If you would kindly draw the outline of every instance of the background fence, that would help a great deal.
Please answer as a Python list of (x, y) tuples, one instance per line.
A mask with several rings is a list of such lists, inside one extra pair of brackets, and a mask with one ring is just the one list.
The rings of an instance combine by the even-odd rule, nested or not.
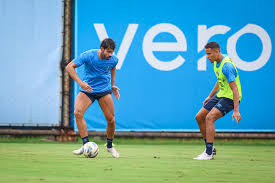
[(0, 92), (0, 126), (55, 126), (59, 126), (60, 88), (60, 75), (59, 66), (62, 50), (63, 2), (58, 0), (46, 1), (42, 1), (30, 0), (26, 1), (16, 0), (0, 0), (0, 36), (1, 64), (0, 81), (1, 85)]
[[(215, 0), (210, 3), (200, 0), (193, 2), (171, 0), (170, 2), (160, 0), (156, 1), (103, 1), (72, 1), (72, 15), (68, 19), (73, 19), (73, 24), (65, 23), (67, 27), (71, 26), (74, 34), (70, 35), (73, 41), (64, 43), (66, 48), (72, 47), (73, 58), (90, 49), (99, 48), (100, 41), (106, 37), (112, 37), (117, 43), (116, 54), (120, 60), (117, 66), (116, 83), (121, 90), (121, 100), (115, 101), (116, 115), (116, 130), (123, 132), (198, 132), (198, 127), (195, 121), (194, 116), (202, 106), (202, 102), (207, 96), (215, 84), (216, 79), (213, 71), (213, 67), (206, 58), (203, 47), (209, 41), (216, 41), (220, 43), (222, 53), (231, 56), (239, 70), (242, 86), (243, 97), (240, 107), (240, 111), (243, 119), (239, 125), (231, 120), (232, 112), (216, 123), (217, 132), (275, 132), (275, 126), (272, 116), (274, 99), (273, 94), (275, 77), (272, 72), (275, 68), (272, 46), (275, 34), (274, 29), (275, 16), (272, 12), (275, 6), (275, 1), (221, 1)], [(76, 83), (71, 89), (71, 104), (67, 101), (61, 100), (62, 95), (68, 97), (68, 76), (60, 72), (64, 21), (62, 17), (65, 3), (70, 4), (70, 0), (62, 1), (40, 1), (0, 0), (0, 20), (1, 24), (0, 35), (1, 62), (2, 68), (0, 75), (1, 86), (0, 91), (0, 127), (9, 126), (59, 126), (63, 114), (58, 112), (65, 110), (66, 121), (69, 113), (71, 117), (70, 126), (77, 131), (73, 115), (73, 101), (80, 88)], [(103, 115), (97, 103), (87, 110), (85, 117), (90, 131), (105, 131), (106, 123)], [(64, 92), (60, 86), (60, 82), (67, 82)], [(65, 57), (65, 63), (70, 60)], [(67, 51), (66, 57), (71, 54)], [(67, 105), (71, 105), (70, 111)], [(70, 123), (66, 122), (65, 127)]]

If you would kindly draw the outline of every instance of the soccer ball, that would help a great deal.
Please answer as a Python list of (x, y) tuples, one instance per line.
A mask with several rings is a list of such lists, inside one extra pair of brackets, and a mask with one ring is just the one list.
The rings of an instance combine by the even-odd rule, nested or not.
[(84, 156), (88, 158), (95, 158), (97, 155), (99, 151), (98, 145), (94, 142), (86, 142), (88, 143), (84, 144)]

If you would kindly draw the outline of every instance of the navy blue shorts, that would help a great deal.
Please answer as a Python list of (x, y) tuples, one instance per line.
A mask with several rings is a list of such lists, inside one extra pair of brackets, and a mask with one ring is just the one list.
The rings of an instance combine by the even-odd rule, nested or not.
[(89, 97), (92, 102), (95, 102), (93, 101), (98, 100), (102, 97), (108, 94), (111, 94), (112, 92), (112, 90), (107, 90), (107, 91), (100, 93), (91, 93), (83, 91), (79, 91), (83, 93), (84, 93)]
[(229, 112), (234, 109), (234, 104), (233, 100), (228, 98), (222, 97), (217, 97), (216, 95), (212, 97), (203, 107), (209, 111), (211, 111), (213, 107), (217, 108), (218, 110), (222, 112), (223, 115), (227, 114)]

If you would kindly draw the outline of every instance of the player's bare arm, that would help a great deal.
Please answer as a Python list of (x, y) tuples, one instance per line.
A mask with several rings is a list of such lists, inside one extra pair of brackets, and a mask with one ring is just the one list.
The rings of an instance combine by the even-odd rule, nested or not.
[(68, 73), (72, 79), (76, 81), (80, 86), (83, 90), (90, 92), (93, 92), (93, 90), (91, 86), (90, 86), (86, 83), (81, 80), (78, 76), (76, 72), (75, 68), (77, 68), (76, 64), (73, 61), (69, 63), (66, 67), (67, 68), (65, 68)]
[(203, 105), (204, 105), (218, 92), (219, 88), (218, 81), (217, 81), (214, 87), (208, 97), (203, 101)]
[(240, 122), (241, 118), (241, 116), (239, 112), (239, 92), (237, 86), (236, 81), (233, 81), (229, 83), (229, 85), (232, 90), (233, 94), (234, 110), (232, 117), (232, 120), (234, 120), (234, 117), (238, 123)]
[(119, 91), (120, 89), (116, 86), (115, 85), (115, 79), (116, 67), (115, 67), (110, 71), (111, 73), (111, 85), (112, 91), (116, 99), (119, 100), (120, 96)]

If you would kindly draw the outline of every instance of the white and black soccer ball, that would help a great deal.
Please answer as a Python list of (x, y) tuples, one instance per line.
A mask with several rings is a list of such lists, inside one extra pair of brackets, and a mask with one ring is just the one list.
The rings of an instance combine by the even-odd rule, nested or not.
[(95, 158), (98, 154), (99, 150), (98, 145), (94, 142), (86, 142), (88, 143), (84, 144), (84, 153), (83, 153), (85, 157), (90, 158)]

